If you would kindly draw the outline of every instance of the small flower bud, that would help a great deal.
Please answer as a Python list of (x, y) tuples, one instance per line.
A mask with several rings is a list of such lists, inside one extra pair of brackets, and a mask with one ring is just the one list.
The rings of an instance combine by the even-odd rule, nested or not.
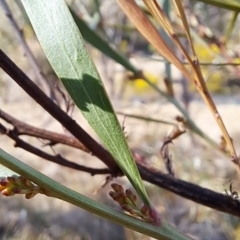
[(0, 182), (0, 191), (1, 191), (7, 188), (9, 184), (5, 179), (1, 179)]
[(147, 205), (143, 205), (141, 209), (141, 212), (146, 216), (150, 216), (150, 210), (148, 206)]
[(127, 204), (123, 204), (122, 206), (121, 204), (122, 209), (124, 209), (124, 210), (129, 212), (134, 209), (129, 205)]
[(109, 195), (113, 198), (116, 202), (116, 200), (118, 197), (119, 196), (117, 192), (111, 191), (110, 190)]
[(140, 210), (136, 209), (130, 209), (129, 212), (131, 215), (139, 217), (142, 217), (142, 212), (141, 214)]
[(136, 207), (137, 198), (136, 195), (134, 195), (132, 191), (129, 189), (126, 190), (126, 195), (129, 200), (130, 200), (134, 207), (135, 206)]
[(15, 176), (10, 176), (12, 177), (7, 177), (7, 180), (10, 184), (15, 185), (16, 185), (16, 180)]
[(113, 199), (121, 205), (125, 204), (126, 202), (125, 201), (125, 197), (124, 193), (120, 192), (119, 193), (117, 192), (110, 191), (109, 194)]
[(154, 219), (148, 216), (141, 216), (142, 219), (150, 223), (153, 223), (154, 221)]
[(118, 184), (114, 183), (112, 184), (111, 185), (111, 186), (115, 192), (124, 192), (124, 190), (122, 186)]
[(13, 196), (15, 194), (12, 190), (11, 188), (7, 188), (2, 191), (2, 195), (7, 196)]

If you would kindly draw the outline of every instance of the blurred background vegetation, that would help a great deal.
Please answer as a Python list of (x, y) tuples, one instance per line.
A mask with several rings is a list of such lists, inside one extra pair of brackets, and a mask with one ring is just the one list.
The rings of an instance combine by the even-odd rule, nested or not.
[[(154, 49), (137, 31), (120, 9), (114, 0), (68, 0), (67, 2), (76, 15), (86, 23), (90, 29), (107, 41), (115, 50), (124, 55), (139, 69), (145, 73), (149, 80), (163, 91), (169, 93), (169, 83), (173, 90), (174, 96), (186, 109), (196, 124), (217, 142), (221, 142), (221, 134), (209, 111), (200, 98), (194, 86), (173, 66), (156, 53)], [(209, 89), (224, 120), (237, 149), (240, 147), (240, 130), (239, 126), (240, 112), (240, 20), (237, 12), (213, 6), (199, 1), (183, 0), (197, 54), (202, 64), (202, 70)], [(18, 196), (8, 199), (0, 197), (0, 239), (85, 239), (89, 240), (120, 239), (148, 239), (150, 238), (115, 225), (58, 200), (39, 195), (30, 201)], [(116, 110), (127, 115), (119, 114), (119, 118), (124, 124), (130, 147), (145, 159), (148, 164), (165, 171), (165, 165), (159, 152), (165, 136), (172, 130), (171, 126), (149, 121), (141, 121), (126, 114), (132, 114), (169, 121), (173, 121), (179, 113), (169, 102), (155, 91), (141, 78), (136, 79), (123, 67), (86, 42), (88, 48), (104, 82)], [(153, 202), (164, 217), (183, 231), (199, 239), (223, 240), (240, 239), (240, 224), (239, 219), (196, 204), (150, 184), (146, 183), (146, 188)], [(177, 177), (223, 193), (225, 189), (229, 190), (229, 178), (233, 183), (234, 189), (238, 190), (239, 182), (234, 182), (235, 170), (227, 158), (213, 149), (200, 139), (188, 132), (177, 139), (169, 150), (172, 156), (173, 168)], [(90, 176), (89, 174), (75, 171), (47, 162), (20, 149), (14, 148), (12, 140), (0, 135), (1, 148), (58, 181), (94, 199), (116, 207), (108, 196), (109, 186), (101, 187), (105, 180), (104, 176)], [(57, 123), (18, 87), (4, 72), (0, 69), (0, 108), (18, 119), (38, 127), (60, 132), (64, 132), (63, 128)], [(62, 107), (66, 107), (62, 95), (63, 89), (43, 53), (20, 3), (16, 1), (6, 1), (10, 11), (36, 60), (50, 84), (56, 95), (56, 99)], [(24, 51), (19, 36), (6, 15), (6, 9), (0, 6), (0, 46), (31, 79), (38, 83), (37, 75)], [(67, 147), (57, 146), (44, 146), (44, 142), (25, 136), (25, 140), (51, 153), (58, 153), (74, 161), (79, 161), (87, 165), (97, 167), (103, 166), (101, 162), (86, 154)], [(185, 47), (188, 48), (178, 16), (171, 0), (158, 0), (171, 20)], [(68, 112), (88, 131), (95, 137), (93, 132), (75, 108)], [(171, 41), (163, 30), (156, 24), (160, 33), (172, 47)], [(131, 186), (124, 177), (116, 180), (127, 187)], [(43, 89), (48, 89), (50, 85), (42, 83)], [(173, 48), (176, 54), (182, 59), (181, 54)], [(141, 1), (137, 1), (143, 8), (147, 12)]]

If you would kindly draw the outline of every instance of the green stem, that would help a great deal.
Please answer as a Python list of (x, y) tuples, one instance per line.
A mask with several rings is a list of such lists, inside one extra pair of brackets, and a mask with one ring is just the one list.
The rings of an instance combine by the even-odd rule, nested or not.
[(225, 45), (226, 45), (229, 40), (232, 33), (235, 25), (236, 25), (236, 22), (239, 12), (235, 11), (237, 12), (233, 12), (231, 19), (229, 22), (226, 32), (224, 39)]
[(132, 118), (144, 121), (151, 122), (160, 123), (173, 126), (177, 126), (177, 124), (176, 123), (164, 120), (162, 120), (146, 117), (138, 115), (132, 114), (128, 114), (123, 112), (117, 111), (115, 112), (119, 115), (122, 115), (126, 117)]
[(165, 220), (161, 220), (161, 226), (154, 226), (148, 223), (130, 216), (129, 216), (103, 204), (95, 201), (62, 185), (30, 167), (7, 153), (0, 149), (0, 164), (25, 177), (39, 186), (40, 186), (49, 192), (51, 197), (54, 197), (70, 203), (86, 210), (92, 213), (109, 220), (115, 223), (131, 229), (157, 239), (168, 240), (187, 240), (191, 239), (191, 238), (181, 233), (172, 226), (167, 222)]

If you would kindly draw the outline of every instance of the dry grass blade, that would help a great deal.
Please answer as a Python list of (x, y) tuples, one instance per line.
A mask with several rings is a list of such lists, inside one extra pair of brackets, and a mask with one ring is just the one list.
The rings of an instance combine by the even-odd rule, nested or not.
[(183, 8), (181, 1), (177, 0), (172, 1), (174, 2), (177, 10), (181, 18), (184, 28), (186, 32), (186, 35), (190, 45), (194, 58), (195, 59), (197, 58), (194, 47), (191, 37), (190, 32), (189, 26), (187, 20), (184, 9)]
[(240, 174), (240, 167), (239, 160), (236, 153), (234, 146), (227, 130), (206, 86), (205, 80), (202, 75), (200, 64), (197, 57), (194, 53), (195, 52), (191, 38), (188, 24), (181, 2), (176, 0), (176, 5), (183, 22), (184, 29), (190, 44), (191, 44), (195, 58), (193, 62), (191, 58), (182, 45), (174, 31), (172, 26), (164, 13), (161, 9), (156, 0), (143, 0), (146, 5), (152, 14), (159, 22), (172, 39), (182, 52), (191, 66), (191, 70), (195, 73), (196, 79), (194, 77), (185, 67), (178, 58), (174, 54), (160, 35), (157, 29), (153, 25), (146, 15), (137, 5), (134, 0), (118, 0), (116, 1), (136, 27), (142, 34), (156, 49), (160, 54), (170, 62), (176, 66), (189, 80), (193, 82), (212, 113), (225, 139), (228, 146), (232, 161), (237, 165), (237, 169)]
[[(147, 7), (151, 13), (155, 18), (161, 25), (166, 32), (172, 39), (173, 41), (178, 47), (181, 51), (184, 56), (192, 67), (193, 67), (193, 62), (191, 58), (188, 54), (180, 41), (171, 24), (168, 18), (156, 0), (143, 0), (144, 3)], [(190, 77), (193, 81), (194, 81), (192, 77)]]
[(158, 31), (151, 22), (146, 15), (138, 6), (135, 2), (134, 0), (116, 0), (119, 5), (128, 17), (145, 38), (153, 45), (160, 54), (170, 62), (173, 64), (183, 72), (187, 78), (191, 79), (191, 74), (181, 62), (175, 55), (171, 49), (168, 46), (162, 37), (160, 36)]
[(208, 90), (204, 79), (201, 70), (200, 64), (194, 49), (193, 43), (191, 38), (188, 24), (184, 10), (181, 1), (175, 0), (174, 2), (182, 20), (184, 29), (186, 34), (194, 56), (194, 61), (192, 61), (190, 57), (187, 53), (178, 39), (169, 21), (161, 8), (158, 3), (154, 0), (143, 0), (146, 5), (155, 18), (158, 20), (164, 29), (169, 35), (182, 52), (190, 64), (192, 70), (195, 74), (196, 80), (191, 76), (187, 76), (189, 80), (193, 81), (201, 95), (205, 101), (208, 107), (212, 113), (226, 141), (229, 149), (232, 161), (238, 166), (237, 169), (240, 174), (239, 161), (234, 146), (227, 130), (212, 98)]
[(238, 18), (239, 13), (240, 12), (237, 11), (233, 12), (231, 19), (229, 22), (229, 24), (226, 30), (226, 33), (223, 40), (224, 45), (226, 46), (232, 33), (237, 21), (237, 16)]
[(182, 4), (182, 2), (178, 0), (174, 0), (174, 2), (182, 20), (185, 31), (195, 59), (194, 63), (193, 70), (196, 74), (197, 78), (197, 81), (196, 86), (206, 103), (213, 115), (219, 127), (220, 128), (229, 148), (231, 156), (233, 162), (238, 165), (238, 172), (239, 170), (239, 160), (236, 153), (234, 146), (227, 130), (220, 115), (212, 98), (209, 92), (202, 74), (200, 64), (194, 49), (194, 46), (191, 37), (189, 27), (184, 10)]

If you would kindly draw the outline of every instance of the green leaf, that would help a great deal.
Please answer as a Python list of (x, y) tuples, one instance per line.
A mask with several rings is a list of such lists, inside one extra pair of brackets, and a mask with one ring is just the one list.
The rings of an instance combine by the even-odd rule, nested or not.
[[(127, 58), (112, 48), (111, 49), (110, 45), (91, 29), (88, 27), (86, 23), (82, 20), (71, 10), (72, 15), (78, 27), (81, 32), (84, 39), (104, 54), (120, 64), (130, 71), (131, 71), (136, 74), (138, 73), (138, 69), (135, 68)], [(193, 132), (201, 137), (206, 140), (209, 144), (215, 148), (218, 148), (218, 145), (209, 138), (205, 133), (200, 130), (197, 126), (191, 119), (187, 112), (184, 109), (179, 103), (179, 102), (172, 98), (167, 94), (163, 91), (159, 89), (156, 85), (151, 82), (146, 78), (143, 79), (155, 90), (162, 96), (165, 98), (177, 108), (184, 116), (188, 121), (190, 127)]]
[(161, 226), (154, 226), (148, 223), (138, 219), (132, 217), (115, 210), (103, 204), (93, 200), (66, 187), (58, 183), (32, 168), (27, 165), (21, 161), (15, 158), (4, 151), (0, 147), (0, 166), (3, 165), (22, 176), (33, 182), (37, 185), (43, 188), (48, 192), (51, 197), (54, 197), (70, 203), (86, 210), (92, 213), (109, 220), (115, 223), (131, 229), (149, 236), (157, 239), (168, 240), (190, 240), (191, 238), (179, 232), (167, 222), (163, 218), (162, 221)]
[(224, 39), (225, 45), (230, 38), (231, 34), (232, 33), (237, 21), (237, 19), (239, 12), (233, 12), (232, 15), (232, 17), (229, 22), (226, 32)]
[[(227, 9), (239, 12), (240, 10), (240, 2), (236, 0), (196, 0), (198, 1), (203, 2), (207, 4), (213, 5), (218, 7)], [(191, 0), (194, 1), (195, 1), (195, 0)]]
[(84, 39), (88, 42), (93, 46), (110, 58), (117, 62), (133, 73), (137, 73), (138, 72), (136, 68), (132, 65), (126, 57), (115, 50), (103, 39), (91, 29), (89, 28), (87, 24), (76, 15), (74, 11), (70, 9), (72, 16)]
[(149, 205), (149, 200), (137, 168), (115, 113), (105, 90), (104, 86), (93, 62), (86, 49), (81, 35), (64, 0), (44, 0), (40, 1), (22, 0), (22, 2), (42, 47), (50, 63), (75, 103), (81, 111), (83, 115), (92, 127), (106, 147), (113, 156), (119, 166), (128, 178), (144, 202)]

